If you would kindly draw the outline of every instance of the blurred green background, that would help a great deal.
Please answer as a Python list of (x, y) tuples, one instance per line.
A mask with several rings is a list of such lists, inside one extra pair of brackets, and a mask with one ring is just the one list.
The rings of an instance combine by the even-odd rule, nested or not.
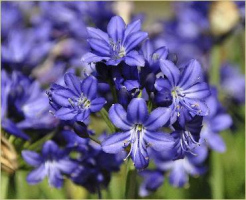
[[(165, 183), (155, 193), (151, 194), (148, 198), (162, 199), (163, 198), (167, 199), (202, 198), (208, 199), (213, 198), (222, 198), (245, 199), (245, 122), (236, 121), (237, 130), (233, 131), (228, 130), (223, 132), (222, 135), (225, 141), (228, 150), (222, 154), (216, 153), (212, 153), (206, 163), (208, 171), (204, 176), (195, 178), (190, 177), (189, 186), (186, 188), (181, 189), (171, 187), (168, 182), (168, 178), (165, 179)], [(93, 198), (97, 198), (97, 195), (90, 194), (84, 189), (71, 183), (69, 180), (65, 180), (65, 185), (61, 190), (48, 187), (47, 179), (38, 185), (32, 186), (27, 184), (25, 179), (28, 172), (23, 170), (18, 170), (14, 175), (10, 176), (6, 175), (4, 171), (1, 174), (1, 199), (9, 198), (14, 199), (18, 198), (22, 199), (37, 198), (57, 199), (70, 198), (76, 199)], [(223, 56), (233, 63), (237, 64), (241, 67), (241, 71), (245, 73), (245, 32), (230, 36), (220, 47), (221, 51), (223, 51)], [(144, 25), (144, 29), (160, 18), (164, 18), (166, 19), (172, 15), (170, 4), (170, 2), (153, 2), (135, 2), (135, 6), (134, 13), (145, 13), (146, 15)], [(111, 182), (107, 191), (103, 190), (102, 194), (103, 198), (123, 198), (123, 191), (125, 180), (126, 163), (124, 163), (119, 173), (113, 175)], [(97, 128), (96, 133), (99, 133), (106, 128), (105, 124), (97, 119), (95, 119), (96, 126), (92, 126)], [(235, 108), (235, 111), (245, 120), (245, 106)], [(217, 162), (212, 164), (211, 160), (217, 160)]]

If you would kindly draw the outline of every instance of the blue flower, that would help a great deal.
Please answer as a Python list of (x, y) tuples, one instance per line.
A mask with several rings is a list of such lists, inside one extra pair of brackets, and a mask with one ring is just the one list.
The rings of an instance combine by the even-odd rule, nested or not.
[(66, 87), (58, 85), (54, 85), (48, 93), (50, 100), (51, 104), (56, 111), (54, 112), (54, 116), (62, 120), (80, 121), (81, 122), (88, 123), (90, 112), (96, 112), (100, 111), (106, 102), (105, 98), (97, 97), (97, 90), (98, 86), (97, 79), (92, 76), (88, 76), (88, 77), (81, 81), (74, 74), (70, 73), (65, 73), (64, 79)]
[(105, 60), (107, 65), (111, 65), (116, 66), (122, 61), (131, 66), (144, 66), (144, 60), (142, 56), (138, 54), (139, 53), (133, 49), (147, 37), (147, 33), (140, 31), (141, 25), (140, 20), (135, 21), (130, 24), (126, 26), (122, 18), (118, 16), (114, 16), (110, 21), (107, 27), (107, 34), (99, 29), (94, 28), (90, 27), (87, 28), (89, 36), (88, 42), (90, 46), (93, 51), (90, 53), (85, 54), (82, 58), (82, 61), (90, 63), (93, 62), (97, 62)]
[(68, 175), (70, 174), (78, 167), (76, 162), (72, 161), (69, 157), (68, 154), (69, 153), (64, 150), (59, 149), (59, 148), (56, 143), (52, 141), (48, 141), (44, 143), (41, 154), (39, 154), (35, 152), (27, 150), (22, 151), (22, 155), (25, 161), (30, 165), (36, 168), (28, 174), (27, 178), (27, 182), (30, 184), (36, 184), (40, 182), (47, 176), (49, 180), (49, 185), (53, 187), (60, 188), (62, 187), (63, 181), (63, 174), (67, 174)]
[(131, 145), (129, 153), (127, 157), (130, 155), (137, 169), (142, 169), (148, 166), (149, 160), (149, 156), (147, 151), (147, 147), (151, 146), (150, 147), (158, 151), (165, 151), (170, 150), (173, 146), (174, 142), (171, 136), (162, 132), (158, 131), (169, 119), (171, 110), (167, 108), (157, 108), (149, 114), (145, 100), (141, 98), (133, 98), (127, 108), (127, 113), (124, 109), (120, 104), (115, 104), (110, 108), (109, 113), (109, 117), (114, 125), (122, 130), (122, 132), (115, 133), (102, 142), (102, 147), (105, 152), (110, 153), (118, 153), (124, 150), (127, 146)]
[(154, 192), (155, 191), (163, 184), (164, 180), (164, 176), (162, 171), (158, 170), (145, 170), (141, 172), (140, 173), (140, 174), (144, 179), (140, 186), (139, 191), (139, 195), (142, 197), (148, 196), (150, 192)]
[(203, 127), (201, 131), (201, 135), (200, 142), (201, 143), (205, 141), (208, 146), (212, 149), (219, 152), (223, 152), (226, 150), (226, 146), (224, 142), (222, 137), (219, 134), (220, 132), (225, 130), (229, 128), (232, 124), (233, 123), (232, 119), (230, 115), (226, 113), (219, 101), (217, 96), (217, 92), (216, 88), (212, 87), (211, 90), (212, 95), (206, 100), (206, 102), (210, 109), (210, 113), (208, 116), (204, 117)]
[[(191, 60), (189, 64), (185, 68), (182, 72), (169, 60), (161, 60), (160, 65), (162, 73), (167, 77), (167, 79), (161, 78), (157, 79), (155, 85), (156, 89), (161, 93), (163, 93), (163, 99), (164, 103), (170, 103), (172, 100), (171, 109), (173, 110), (171, 120), (172, 125), (178, 118), (182, 118), (186, 111), (186, 110), (193, 116), (197, 115), (201, 116), (205, 116), (209, 114), (209, 109), (205, 103), (205, 99), (210, 95), (209, 85), (201, 80), (203, 75), (201, 67), (199, 63), (195, 60)], [(158, 101), (162, 101), (159, 98)], [(181, 119), (177, 120), (185, 121)]]

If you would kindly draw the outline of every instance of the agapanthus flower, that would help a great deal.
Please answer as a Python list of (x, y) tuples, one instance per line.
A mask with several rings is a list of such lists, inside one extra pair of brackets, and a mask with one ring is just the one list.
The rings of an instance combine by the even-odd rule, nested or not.
[(77, 163), (69, 158), (68, 153), (68, 151), (59, 149), (59, 148), (55, 142), (51, 141), (48, 141), (44, 143), (41, 154), (39, 154), (33, 151), (26, 150), (22, 151), (22, 155), (25, 161), (30, 165), (36, 168), (28, 174), (27, 178), (27, 182), (30, 184), (36, 184), (40, 182), (47, 176), (49, 181), (49, 185), (53, 187), (60, 188), (62, 187), (63, 183), (63, 178), (64, 180), (63, 174), (69, 175), (70, 174), (78, 167)]
[[(185, 116), (185, 112), (187, 111), (193, 116), (197, 115), (201, 116), (205, 116), (209, 114), (209, 109), (205, 103), (205, 99), (210, 95), (209, 87), (207, 83), (202, 81), (203, 73), (202, 75), (202, 70), (201, 66), (197, 60), (191, 60), (188, 65), (184, 68), (182, 72), (176, 67), (174, 63), (168, 60), (160, 60), (160, 67), (162, 72), (168, 79), (161, 78), (157, 79), (155, 85), (155, 86), (159, 93), (165, 92), (163, 98), (164, 103), (166, 100), (171, 103), (170, 107), (172, 110), (171, 125), (178, 119), (181, 123), (181, 121), (185, 122), (184, 118)], [(166, 98), (168, 94), (168, 98)], [(184, 123), (181, 124), (184, 125)]]
[(221, 68), (220, 74), (221, 86), (224, 91), (228, 96), (231, 99), (241, 104), (245, 104), (245, 77), (240, 71), (238, 67), (239, 66), (228, 64), (230, 63), (224, 63)]
[(122, 18), (118, 16), (114, 16), (110, 21), (107, 27), (107, 33), (106, 33), (99, 29), (88, 27), (87, 29), (89, 36), (88, 42), (92, 50), (92, 52), (86, 54), (82, 57), (82, 61), (90, 63), (93, 62), (97, 62), (105, 60), (107, 65), (111, 65), (116, 66), (122, 61), (131, 66), (144, 66), (144, 60), (142, 56), (138, 54), (138, 53), (134, 48), (147, 37), (147, 33), (141, 31), (141, 24), (140, 20), (135, 21), (131, 23), (126, 26), (126, 25)]
[(50, 91), (48, 93), (50, 100), (50, 102), (53, 106), (53, 108), (56, 108), (54, 112), (54, 116), (62, 120), (66, 120), (77, 121), (88, 123), (90, 112), (96, 112), (100, 111), (106, 102), (105, 98), (97, 97), (97, 93), (98, 85), (97, 80), (94, 76), (89, 76), (83, 80), (80, 80), (78, 77), (71, 73), (66, 73), (64, 77), (65, 84), (66, 86), (64, 87), (60, 85), (54, 84)]
[(206, 167), (202, 166), (208, 154), (207, 149), (205, 146), (197, 146), (194, 150), (196, 156), (195, 156), (191, 154), (186, 154), (184, 158), (182, 159), (177, 160), (173, 161), (168, 158), (167, 158), (159, 153), (155, 156), (155, 163), (157, 167), (158, 170), (165, 172), (170, 171), (169, 177), (169, 181), (172, 186), (177, 187), (183, 187), (188, 183), (189, 179), (189, 174), (192, 176), (198, 176), (204, 174), (206, 171)]
[(112, 135), (107, 138), (102, 143), (102, 147), (105, 152), (110, 153), (118, 153), (124, 150), (127, 146), (131, 145), (130, 150), (127, 157), (131, 156), (135, 166), (138, 169), (142, 169), (148, 166), (149, 160), (149, 156), (147, 151), (147, 147), (150, 147), (158, 151), (169, 151), (173, 146), (174, 142), (171, 136), (158, 130), (169, 120), (171, 111), (169, 108), (157, 108), (149, 114), (145, 100), (141, 98), (133, 98), (127, 108), (127, 113), (124, 109), (121, 104), (115, 104), (110, 108), (109, 113), (109, 117), (114, 125), (122, 130), (122, 132), (118, 132)]
[(143, 181), (140, 186), (139, 190), (139, 194), (141, 197), (145, 197), (147, 196), (152, 192), (154, 192), (163, 184), (164, 180), (164, 175), (162, 171), (158, 170), (145, 170), (141, 172), (140, 171), (140, 176), (142, 176), (144, 180)]
[(230, 115), (226, 113), (219, 101), (217, 96), (217, 92), (216, 88), (211, 88), (211, 92), (212, 94), (206, 101), (206, 102), (210, 109), (210, 112), (208, 116), (204, 117), (203, 127), (201, 131), (201, 136), (200, 143), (204, 142), (204, 139), (207, 145), (212, 149), (219, 152), (224, 152), (226, 149), (226, 147), (222, 137), (219, 134), (220, 132), (225, 130), (229, 128), (232, 124), (232, 119)]

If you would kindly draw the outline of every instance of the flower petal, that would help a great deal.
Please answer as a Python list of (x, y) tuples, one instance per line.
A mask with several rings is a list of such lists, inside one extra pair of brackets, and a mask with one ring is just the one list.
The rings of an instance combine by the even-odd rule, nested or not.
[(59, 149), (58, 145), (54, 142), (51, 140), (49, 140), (45, 142), (42, 149), (42, 155), (45, 156), (49, 156), (50, 154), (54, 154), (58, 153)]
[(25, 150), (24, 149), (21, 153), (24, 160), (30, 165), (35, 167), (39, 166), (42, 162), (42, 160), (41, 156), (37, 153), (33, 151)]
[(103, 60), (108, 60), (111, 58), (107, 56), (101, 56), (94, 54), (90, 52), (89, 52), (85, 54), (84, 54), (81, 59), (81, 61), (86, 63), (99, 62)]
[(140, 31), (136, 32), (135, 32), (131, 34), (128, 36), (127, 37), (124, 42), (123, 46), (125, 47), (127, 53), (129, 52), (145, 39), (147, 38), (148, 34), (148, 33)]
[(57, 89), (52, 92), (52, 99), (53, 101), (61, 106), (67, 107), (71, 106), (71, 102), (70, 104), (69, 99), (72, 99), (78, 95), (75, 95), (75, 93), (73, 93), (70, 89), (66, 88), (59, 88), (61, 89)]
[(108, 42), (109, 41), (108, 34), (101, 30), (96, 28), (91, 27), (87, 27), (87, 31), (90, 37), (92, 38), (104, 40), (106, 42)]
[(168, 120), (170, 119), (171, 114), (171, 110), (170, 108), (166, 108), (161, 107), (157, 108), (151, 112), (148, 119), (144, 124), (147, 130), (156, 130), (160, 128), (164, 125), (165, 125)]
[(141, 21), (139, 20), (137, 20), (127, 25), (125, 30), (125, 34), (126, 38), (129, 34), (139, 31), (140, 31), (141, 27)]
[(182, 100), (182, 104), (191, 112), (197, 115), (202, 116), (207, 116), (209, 113), (209, 109), (206, 104), (202, 101), (195, 99), (185, 98), (183, 102)]
[(154, 150), (159, 151), (171, 151), (173, 148), (175, 142), (173, 137), (166, 133), (161, 132), (157, 132), (145, 131), (144, 138), (144, 139), (148, 145), (149, 144)]
[(48, 176), (49, 180), (48, 178), (49, 182), (48, 180), (50, 186), (58, 188), (61, 188), (63, 184), (63, 178), (60, 172), (57, 168), (54, 167), (50, 169), (49, 172)]
[(62, 171), (63, 173), (67, 174), (71, 174), (78, 166), (79, 165), (75, 162), (69, 159), (60, 159), (57, 164), (58, 169)]
[(96, 78), (92, 76), (87, 76), (89, 77), (85, 78), (83, 82), (82, 81), (81, 89), (84, 95), (90, 100), (92, 100), (96, 98), (97, 94), (97, 86), (98, 88), (97, 80)]
[(79, 96), (81, 95), (81, 91), (80, 88), (81, 82), (78, 77), (71, 73), (66, 73), (64, 76), (64, 81), (67, 87), (77, 94)]
[(122, 41), (123, 36), (125, 28), (125, 23), (122, 18), (118, 16), (115, 16), (111, 18), (110, 22), (109, 22), (107, 27), (107, 31), (110, 37), (111, 38), (116, 42), (120, 40)]
[(198, 83), (183, 91), (183, 94), (185, 94), (185, 97), (199, 99), (203, 99), (209, 97), (211, 93), (209, 89), (209, 85), (207, 83), (203, 82), (202, 83)]
[(158, 91), (164, 90), (162, 89), (165, 88), (171, 90), (171, 86), (169, 81), (163, 78), (158, 78), (157, 80), (156, 78), (155, 87)]
[(90, 47), (101, 55), (104, 56), (109, 56), (110, 51), (109, 44), (108, 44), (104, 41), (100, 39), (89, 39), (87, 40), (90, 45)]
[(231, 126), (233, 122), (231, 116), (227, 114), (220, 114), (218, 115), (211, 120), (211, 129), (215, 132), (220, 132), (227, 129)]
[(127, 115), (125, 109), (121, 106), (123, 105), (118, 104), (114, 104), (114, 106), (113, 104), (109, 110), (109, 117), (112, 123), (117, 127), (123, 130), (129, 130), (131, 129), (131, 125), (128, 121), (127, 119)]
[(180, 72), (178, 68), (176, 67), (174, 63), (168, 60), (165, 60), (161, 59), (160, 62), (160, 67), (162, 72), (168, 79), (173, 87), (176, 86), (179, 80), (180, 76)]
[(100, 97), (101, 98), (97, 98), (91, 101), (90, 107), (90, 111), (92, 112), (96, 112), (100, 111), (105, 104), (106, 104), (106, 100), (104, 98)]
[(144, 66), (145, 62), (143, 56), (138, 54), (138, 52), (136, 51), (132, 51), (130, 52), (129, 52), (125, 58), (125, 63), (130, 66)]
[(187, 67), (184, 70), (181, 77), (179, 82), (178, 84), (182, 89), (186, 89), (188, 88), (197, 82), (200, 81), (202, 74), (202, 69), (200, 64), (197, 60), (193, 59), (194, 60), (191, 60)]
[(54, 116), (62, 120), (72, 120), (78, 113), (77, 111), (71, 108), (67, 108), (63, 107), (61, 108), (57, 111), (55, 112)]
[(45, 165), (44, 164), (40, 165), (40, 166), (29, 173), (26, 180), (27, 180), (28, 183), (32, 185), (35, 184), (36, 184), (40, 182), (44, 179), (47, 174), (45, 167)]
[(127, 132), (115, 133), (104, 140), (101, 145), (102, 145), (102, 150), (107, 153), (111, 153), (115, 154), (118, 153), (123, 150), (123, 148), (129, 145), (130, 133), (130, 131)]
[(141, 52), (146, 60), (149, 62), (151, 62), (152, 56), (152, 54), (154, 50), (153, 46), (149, 39), (146, 39), (142, 46), (141, 47)]
[(127, 119), (132, 123), (143, 123), (147, 120), (148, 116), (148, 111), (146, 103), (144, 99), (140, 98), (133, 98), (128, 106), (127, 111)]

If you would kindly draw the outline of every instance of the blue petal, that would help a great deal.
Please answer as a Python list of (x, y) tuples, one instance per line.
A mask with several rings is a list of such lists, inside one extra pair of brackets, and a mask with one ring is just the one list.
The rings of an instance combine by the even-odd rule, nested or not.
[(86, 63), (99, 62), (103, 60), (107, 60), (111, 57), (105, 56), (101, 56), (94, 54), (90, 52), (89, 52), (85, 54), (84, 54), (81, 59), (81, 61)]
[(130, 131), (126, 132), (118, 133), (115, 133), (104, 140), (101, 145), (102, 145), (102, 150), (107, 153), (111, 153), (115, 154), (118, 153), (123, 150), (123, 148), (129, 145), (130, 135)]
[(79, 97), (81, 94), (81, 92), (80, 87), (81, 83), (78, 77), (71, 73), (66, 73), (64, 76), (64, 81), (67, 87), (77, 94)]
[(147, 130), (156, 130), (160, 128), (164, 125), (165, 125), (168, 120), (170, 119), (171, 113), (171, 109), (169, 108), (163, 108), (159, 107), (161, 108), (157, 108), (151, 112), (148, 119), (144, 124)]
[(227, 114), (220, 114), (216, 116), (211, 120), (211, 129), (215, 132), (220, 132), (229, 128), (232, 124), (233, 123), (232, 120), (231, 116)]
[(149, 144), (154, 150), (159, 151), (171, 151), (174, 145), (174, 138), (169, 134), (161, 132), (155, 132), (146, 131), (145, 130), (144, 139), (148, 145)]
[(140, 169), (140, 170), (144, 169), (148, 166), (149, 162), (149, 157), (147, 151), (145, 147), (145, 144), (143, 144), (143, 141), (137, 140), (131, 145), (133, 145), (132, 148), (131, 157), (134, 163), (134, 167), (135, 165), (136, 169)]
[(24, 139), (27, 140), (29, 140), (30, 137), (27, 135), (14, 124), (11, 120), (7, 119), (2, 119), (1, 124), (3, 129), (10, 134), (11, 134)]
[(208, 140), (206, 140), (209, 145), (211, 148), (212, 149), (214, 150), (222, 153), (226, 151), (226, 146), (224, 142), (222, 137), (219, 134), (215, 133), (211, 134), (213, 133), (209, 134), (209, 138), (206, 139)]
[(140, 31), (141, 27), (141, 21), (139, 20), (137, 20), (127, 25), (125, 31), (125, 38), (124, 39), (129, 35), (134, 32)]
[(128, 106), (127, 111), (127, 119), (132, 123), (143, 123), (147, 120), (148, 116), (148, 111), (146, 103), (144, 99), (140, 98), (133, 98)]
[(90, 111), (92, 112), (96, 112), (100, 111), (105, 104), (106, 104), (106, 100), (104, 98), (100, 97), (101, 98), (97, 98), (91, 101), (90, 107)]
[(200, 83), (198, 83), (183, 91), (183, 94), (185, 94), (185, 97), (199, 99), (203, 99), (208, 97), (209, 95), (210, 97), (211, 92), (210, 92), (208, 84), (204, 82)]
[(90, 45), (92, 49), (99, 53), (101, 54), (99, 55), (105, 56), (109, 56), (110, 51), (109, 44), (104, 41), (100, 39), (89, 39), (87, 40)]
[(175, 162), (174, 165), (174, 169), (171, 171), (169, 179), (171, 185), (173, 185), (175, 187), (183, 187), (188, 181), (188, 176), (183, 166), (183, 159), (181, 160), (177, 160), (173, 162)]
[(202, 69), (200, 64), (197, 60), (193, 59), (194, 60), (191, 60), (187, 67), (184, 70), (181, 77), (179, 82), (178, 84), (182, 89), (186, 89), (193, 85), (194, 84), (200, 81), (202, 77)]
[(109, 41), (108, 34), (99, 29), (91, 27), (87, 27), (87, 31), (90, 37), (93, 38), (104, 40), (106, 42), (108, 42)]
[(32, 185), (32, 184), (36, 184), (40, 182), (44, 179), (47, 174), (45, 167), (45, 165), (44, 164), (40, 165), (40, 166), (29, 173), (26, 180), (27, 180), (28, 183)]
[(121, 106), (123, 105), (118, 104), (114, 104), (114, 106), (113, 104), (109, 110), (109, 118), (114, 125), (119, 128), (123, 130), (129, 130), (131, 129), (131, 125), (128, 121), (127, 119), (127, 115), (125, 109)]
[(139, 88), (140, 84), (139, 85), (139, 81), (135, 80), (126, 80), (124, 83), (124, 85), (128, 91), (130, 91), (134, 89)]
[(196, 155), (188, 154), (186, 155), (190, 162), (197, 165), (202, 164), (208, 156), (208, 147), (207, 149), (206, 145), (202, 144), (201, 146), (197, 146), (193, 151), (194, 154), (196, 154)]
[(160, 62), (160, 67), (162, 72), (168, 79), (173, 87), (176, 86), (179, 80), (180, 76), (180, 72), (178, 68), (176, 67), (174, 63), (168, 60), (165, 60), (161, 59)]
[(52, 96), (52, 100), (58, 104), (58, 105), (66, 107), (71, 106), (71, 104), (68, 99), (72, 99), (78, 95), (75, 95), (71, 90), (66, 88), (61, 88), (63, 89), (58, 89), (53, 91)]
[(149, 39), (147, 39), (143, 44), (141, 47), (141, 52), (146, 60), (149, 62), (151, 62), (152, 58), (152, 54), (154, 50), (153, 46)]
[(58, 169), (62, 172), (66, 174), (71, 174), (78, 166), (78, 164), (73, 161), (69, 159), (60, 159), (57, 164)]
[(90, 110), (88, 109), (83, 109), (85, 110), (80, 110), (80, 112), (76, 115), (74, 119), (77, 121), (84, 122), (86, 124), (87, 124), (87, 120), (88, 120), (90, 114)]
[(136, 51), (131, 51), (131, 53), (130, 51), (124, 59), (126, 64), (128, 64), (130, 66), (144, 66), (145, 62), (143, 56), (138, 54), (138, 52)]
[(165, 79), (161, 78), (158, 78), (157, 80), (156, 78), (155, 87), (158, 91), (160, 91), (165, 88), (167, 89), (171, 89), (171, 86), (169, 81)]
[(46, 141), (43, 146), (42, 151), (42, 155), (46, 157), (49, 157), (49, 155), (56, 154), (59, 150), (59, 149), (58, 145), (54, 142), (50, 140), (48, 141)]
[(42, 162), (42, 157), (37, 153), (33, 151), (25, 150), (24, 150), (21, 152), (22, 156), (26, 162), (30, 165), (35, 167), (39, 166)]
[(77, 111), (71, 108), (67, 108), (63, 107), (61, 108), (57, 111), (55, 112), (54, 116), (62, 120), (72, 120), (78, 113)]
[(81, 84), (81, 89), (84, 95), (90, 100), (92, 100), (96, 98), (97, 94), (97, 86), (98, 88), (97, 80), (96, 78), (92, 76), (88, 76), (88, 77), (84, 79), (82, 85)]
[(209, 113), (209, 109), (205, 103), (199, 100), (186, 98), (185, 99), (182, 103), (189, 111), (197, 115), (202, 116), (207, 116)]
[(111, 59), (106, 62), (106, 65), (111, 66), (116, 66), (122, 61), (123, 61), (124, 58), (123, 57), (119, 59), (114, 60), (116, 59)]
[(126, 39), (123, 45), (127, 53), (129, 52), (145, 39), (147, 38), (148, 34), (148, 33), (140, 31), (136, 32), (135, 32), (129, 35)]
[(109, 22), (107, 27), (107, 31), (110, 37), (111, 38), (116, 42), (120, 40), (122, 41), (125, 28), (125, 23), (122, 18), (118, 16), (115, 16), (111, 18), (110, 22)]
[(60, 188), (62, 187), (63, 183), (63, 178), (59, 170), (58, 170), (54, 167), (55, 168), (51, 168), (49, 171), (48, 177), (49, 179), (49, 185), (53, 187)]

